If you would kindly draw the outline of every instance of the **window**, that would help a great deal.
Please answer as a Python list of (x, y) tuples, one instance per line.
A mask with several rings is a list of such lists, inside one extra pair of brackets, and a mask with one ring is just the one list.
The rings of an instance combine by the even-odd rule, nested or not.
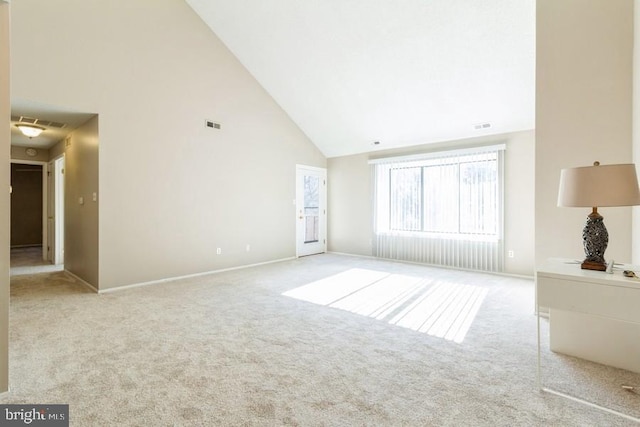
[(499, 237), (501, 230), (501, 150), (493, 147), (478, 152), (458, 151), (441, 153), (420, 159), (410, 158), (376, 162), (376, 232), (416, 233), (428, 236), (443, 236), (474, 239), (490, 239)]
[(486, 271), (502, 271), (504, 262), (502, 234), (502, 164), (504, 145), (396, 158), (372, 160), (374, 181), (374, 220), (373, 254), (379, 257)]

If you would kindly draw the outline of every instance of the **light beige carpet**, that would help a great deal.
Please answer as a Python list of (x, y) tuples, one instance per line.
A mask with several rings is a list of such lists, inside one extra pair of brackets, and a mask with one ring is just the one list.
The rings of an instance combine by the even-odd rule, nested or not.
[(54, 272), (64, 270), (63, 265), (53, 265), (47, 261), (43, 260), (42, 246), (33, 246), (27, 247), (11, 248), (10, 255), (10, 272), (11, 276), (30, 274), (34, 274)]
[[(0, 396), (0, 403), (69, 403), (72, 426), (490, 426), (621, 426), (637, 424), (540, 391), (536, 387), (536, 331), (533, 281), (329, 254), (190, 279), (96, 295), (60, 272), (11, 278), (10, 393)], [(640, 396), (620, 390), (620, 382), (640, 385), (640, 376), (544, 351), (546, 382), (640, 417)]]

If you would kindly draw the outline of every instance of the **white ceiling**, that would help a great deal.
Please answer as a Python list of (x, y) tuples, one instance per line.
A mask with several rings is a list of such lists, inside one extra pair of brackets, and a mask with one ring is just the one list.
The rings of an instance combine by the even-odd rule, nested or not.
[[(326, 156), (331, 157), (369, 151), (523, 130), (534, 128), (535, 39), (535, 0), (186, 0), (233, 53)], [(490, 126), (476, 131), (474, 125), (490, 122)]]

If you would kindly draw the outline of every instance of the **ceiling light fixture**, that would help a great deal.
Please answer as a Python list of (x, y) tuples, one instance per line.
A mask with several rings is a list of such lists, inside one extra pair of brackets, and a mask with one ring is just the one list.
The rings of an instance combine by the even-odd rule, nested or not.
[(45, 129), (42, 127), (34, 125), (28, 124), (16, 124), (16, 127), (26, 136), (30, 138), (36, 137), (40, 135)]

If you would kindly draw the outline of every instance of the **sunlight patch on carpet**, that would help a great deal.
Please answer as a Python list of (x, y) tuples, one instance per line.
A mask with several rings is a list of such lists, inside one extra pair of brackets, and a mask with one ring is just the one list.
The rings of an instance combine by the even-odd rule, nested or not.
[(284, 296), (344, 310), (373, 318), (458, 343), (462, 343), (489, 290), (482, 287), (448, 281), (436, 280), (372, 270), (354, 268), (349, 270), (299, 287), (283, 293)]

